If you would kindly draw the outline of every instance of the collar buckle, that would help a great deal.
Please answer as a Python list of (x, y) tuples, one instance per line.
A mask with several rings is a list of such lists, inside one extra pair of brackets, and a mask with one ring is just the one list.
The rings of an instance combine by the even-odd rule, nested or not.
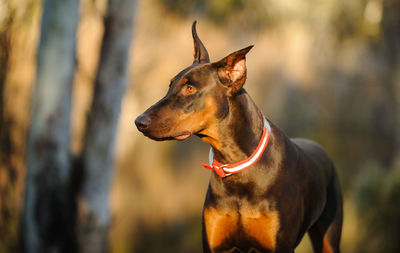
[(212, 165), (211, 167), (216, 173), (216, 174), (222, 178), (226, 177), (232, 174), (227, 174), (224, 169), (224, 167), (225, 167), (229, 164), (224, 164), (220, 166)]

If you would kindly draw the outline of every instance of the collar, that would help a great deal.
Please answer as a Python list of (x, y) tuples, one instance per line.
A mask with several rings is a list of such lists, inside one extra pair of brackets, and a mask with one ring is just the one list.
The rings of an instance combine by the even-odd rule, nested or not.
[(244, 160), (231, 164), (223, 164), (215, 160), (213, 156), (212, 148), (210, 148), (209, 155), (209, 164), (200, 164), (208, 170), (214, 171), (219, 177), (224, 178), (231, 175), (245, 170), (249, 168), (255, 164), (259, 160), (266, 148), (268, 143), (271, 131), (271, 128), (261, 110), (263, 121), (263, 133), (260, 141), (257, 147), (250, 157)]

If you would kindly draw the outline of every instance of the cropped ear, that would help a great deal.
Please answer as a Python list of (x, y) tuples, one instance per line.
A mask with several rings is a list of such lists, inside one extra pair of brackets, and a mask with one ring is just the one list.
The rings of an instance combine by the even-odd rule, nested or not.
[(253, 45), (252, 45), (232, 53), (221, 60), (212, 64), (217, 70), (218, 76), (220, 81), (225, 85), (231, 89), (231, 94), (234, 94), (240, 90), (243, 86), (246, 80), (246, 72), (245, 55), (249, 52)]
[(194, 59), (193, 64), (198, 63), (208, 63), (210, 62), (208, 53), (205, 47), (197, 35), (196, 26), (197, 21), (194, 21), (192, 25), (192, 34), (194, 42)]

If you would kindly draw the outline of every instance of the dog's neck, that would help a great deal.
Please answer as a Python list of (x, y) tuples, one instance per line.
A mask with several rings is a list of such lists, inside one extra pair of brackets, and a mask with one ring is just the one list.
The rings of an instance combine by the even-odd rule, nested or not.
[(254, 151), (258, 145), (261, 139), (263, 128), (263, 121), (261, 113), (251, 98), (243, 88), (238, 94), (228, 99), (229, 107), (229, 113), (220, 123), (220, 127), (218, 130), (218, 135), (217, 139), (219, 143), (218, 147), (211, 145), (213, 146), (214, 158), (221, 163), (234, 163), (248, 158)]

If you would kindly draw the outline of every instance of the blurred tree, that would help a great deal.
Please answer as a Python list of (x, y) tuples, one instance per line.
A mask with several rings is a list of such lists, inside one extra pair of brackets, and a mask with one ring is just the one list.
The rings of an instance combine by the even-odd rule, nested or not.
[[(70, 140), (70, 118), (72, 87), (75, 69), (75, 58), (76, 36), (78, 21), (79, 0), (44, 0), (43, 5), (43, 15), (37, 65), (37, 74), (33, 97), (32, 122), (29, 131), (25, 201), (22, 229), (23, 250), (27, 252), (107, 252), (108, 227), (110, 222), (108, 203), (108, 195), (113, 163), (115, 136), (122, 99), (125, 89), (128, 53), (132, 35), (132, 28), (135, 0), (109, 0), (105, 23), (105, 29), (98, 72), (96, 79), (92, 107), (88, 119), (83, 153), (76, 159), (72, 159), (69, 146)], [(82, 184), (83, 190), (80, 199), (79, 226), (77, 220), (77, 198)]]
[(380, 121), (386, 116), (381, 127), (377, 126), (375, 127), (377, 134), (383, 142), (383, 147), (385, 147), (380, 153), (380, 159), (383, 165), (387, 168), (391, 168), (396, 157), (400, 143), (400, 117), (398, 105), (400, 90), (398, 79), (400, 71), (400, 1), (396, 0), (384, 0), (383, 2), (381, 27), (382, 31), (382, 43), (379, 49), (379, 59), (381, 59), (383, 67), (382, 70), (382, 80), (385, 88), (383, 105), (377, 110), (377, 114), (375, 122)]
[(132, 36), (132, 26), (136, 0), (109, 0), (107, 12), (105, 19), (105, 32), (102, 43), (99, 67), (97, 73), (91, 111), (88, 116), (83, 152), (83, 165), (85, 176), (85, 180), (83, 184), (82, 208), (83, 212), (80, 222), (80, 248), (82, 252), (107, 252), (107, 239), (110, 220), (110, 213), (108, 203), (110, 184), (114, 159), (114, 152), (116, 132), (121, 106), (121, 101), (125, 91), (129, 48)]
[(69, 150), (71, 94), (75, 68), (75, 57), (76, 35), (78, 19), (79, 0), (44, 0), (43, 5), (43, 11), (40, 41), (37, 62), (36, 80), (33, 94), (31, 122), (27, 147), (27, 168), (24, 210), (22, 225), (23, 250), (27, 252), (72, 252), (74, 248), (74, 202), (70, 192), (70, 182), (72, 169)]
[(7, 14), (0, 18), (0, 152), (0, 224), (0, 236), (4, 241), (0, 243), (0, 252), (10, 250), (11, 247), (15, 252), (17, 244), (15, 231), (12, 231), (11, 227), (17, 223), (18, 217), (16, 208), (17, 204), (13, 194), (15, 186), (17, 170), (13, 164), (12, 159), (12, 153), (14, 149), (10, 133), (13, 121), (6, 105), (6, 100), (5, 96), (6, 92), (6, 76), (7, 76), (10, 51), (11, 47), (11, 33), (10, 28), (14, 20), (14, 12), (8, 3), (4, 3), (3, 8), (7, 9)]
[(372, 119), (371, 125), (374, 130), (372, 135), (378, 140), (373, 143), (379, 147), (376, 150), (378, 164), (373, 164), (372, 168), (367, 169), (361, 176), (357, 191), (357, 199), (359, 212), (363, 224), (357, 246), (359, 252), (391, 252), (395, 253), (400, 251), (400, 242), (398, 238), (400, 231), (400, 165), (398, 161), (400, 142), (400, 117), (398, 103), (399, 99), (396, 95), (400, 94), (398, 78), (400, 71), (400, 1), (387, 0), (382, 2), (383, 7), (382, 20), (380, 24), (381, 30), (381, 40), (378, 46), (374, 47), (376, 58), (381, 66), (381, 75), (380, 77), (384, 91), (382, 99), (377, 104)]

